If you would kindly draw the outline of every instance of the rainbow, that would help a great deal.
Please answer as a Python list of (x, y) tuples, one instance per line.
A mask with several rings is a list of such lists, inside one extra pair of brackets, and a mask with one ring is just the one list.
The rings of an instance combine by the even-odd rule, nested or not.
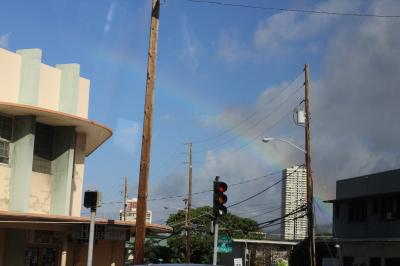
[[(178, 80), (173, 78), (174, 75), (168, 75), (168, 70), (158, 71), (157, 78), (157, 94), (167, 97), (171, 97), (180, 103), (185, 107), (200, 111), (206, 110), (210, 113), (218, 113), (218, 103), (203, 93), (202, 89), (187, 89), (187, 85)], [(106, 65), (117, 70), (129, 71), (132, 75), (131, 79), (143, 80), (144, 86), (144, 79), (147, 67), (147, 62), (138, 56), (130, 54), (128, 55), (124, 53), (124, 49), (109, 49), (102, 47), (101, 51), (93, 50), (91, 57), (99, 66)], [(288, 167), (264, 147), (257, 141), (253, 141), (254, 136), (249, 134), (244, 134), (237, 130), (233, 130), (242, 144), (250, 143), (246, 150), (250, 150), (253, 154), (254, 159), (258, 160), (270, 169), (282, 169)], [(323, 201), (331, 198), (324, 188), (322, 183), (317, 180), (314, 183), (314, 204), (316, 215), (317, 223), (330, 223), (332, 219), (332, 207), (328, 204), (324, 203)], [(227, 122), (220, 125), (222, 130), (230, 128), (231, 124)]]

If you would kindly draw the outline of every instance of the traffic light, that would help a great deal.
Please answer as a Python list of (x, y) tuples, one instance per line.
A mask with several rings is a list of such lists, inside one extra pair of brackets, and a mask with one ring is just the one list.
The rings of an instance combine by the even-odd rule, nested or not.
[(223, 193), (226, 192), (228, 187), (226, 183), (218, 181), (214, 181), (214, 192), (213, 203), (214, 217), (216, 218), (225, 215), (227, 212), (227, 207), (223, 205), (227, 202), (227, 196)]

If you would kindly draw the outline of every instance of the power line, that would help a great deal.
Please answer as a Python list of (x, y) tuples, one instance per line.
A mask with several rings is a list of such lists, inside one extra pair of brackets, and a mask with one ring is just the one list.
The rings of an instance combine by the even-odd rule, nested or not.
[(331, 11), (319, 10), (295, 9), (291, 8), (269, 7), (253, 5), (243, 4), (237, 4), (233, 3), (216, 1), (206, 0), (186, 0), (184, 1), (200, 4), (210, 4), (223, 6), (238, 7), (243, 8), (256, 9), (274, 11), (288, 12), (301, 13), (306, 13), (324, 15), (344, 16), (363, 17), (387, 18), (400, 18), (400, 15), (388, 15), (368, 13), (348, 12)]
[[(213, 139), (215, 139), (229, 132), (238, 127), (246, 121), (251, 119), (253, 117), (268, 105), (264, 104), (263, 104), (254, 111), (247, 116), (243, 119), (234, 125), (220, 132), (213, 136), (209, 137), (205, 139), (197, 140), (193, 141), (193, 143), (200, 143), (209, 141)], [(272, 101), (274, 100), (279, 96), (287, 89), (299, 78), (301, 74), (299, 74), (284, 88), (269, 101)]]
[(170, 161), (175, 158), (177, 158), (178, 152), (182, 149), (181, 146), (178, 146), (174, 151), (174, 152), (169, 155), (166, 159), (166, 160), (161, 163), (160, 166), (153, 171), (153, 179), (155, 175), (156, 176), (160, 176), (159, 175), (160, 170), (164, 168), (166, 165), (170, 165), (171, 164), (166, 164)]
[(296, 209), (289, 213), (283, 216), (270, 220), (269, 220), (265, 222), (259, 223), (257, 224), (258, 226), (268, 224), (268, 225), (280, 220), (281, 220), (292, 215), (302, 212), (306, 210), (306, 206), (305, 205), (301, 205), (303, 206), (300, 206)]
[(285, 114), (272, 125), (271, 127), (259, 134), (248, 142), (231, 151), (227, 154), (224, 154), (211, 159), (207, 159), (202, 161), (194, 161), (194, 163), (203, 163), (207, 162), (216, 161), (216, 160), (230, 156), (242, 150), (249, 145), (260, 138), (260, 137), (264, 135), (271, 130), (283, 120), (283, 118), (287, 117), (288, 115), (292, 113), (292, 110), (289, 111), (289, 112)]
[[(240, 182), (235, 183), (228, 185), (231, 187), (245, 184), (258, 180), (262, 178), (267, 178), (265, 177), (273, 176), (281, 172), (273, 172), (265, 175), (255, 177), (244, 180)], [(182, 198), (187, 196), (185, 193), (184, 195), (180, 194), (182, 195), (177, 195), (161, 197), (157, 198), (149, 198), (148, 201), (153, 201), (169, 199)], [(210, 189), (206, 190), (205, 190), (192, 193), (192, 195), (198, 195), (214, 191)], [(102, 204), (106, 204), (108, 203), (104, 203)]]
[(266, 214), (272, 213), (276, 211), (281, 209), (281, 207), (278, 207), (276, 208), (263, 213), (250, 217), (248, 218), (250, 219), (254, 219), (254, 218), (262, 216)]
[(293, 98), (291, 96), (295, 95), (304, 85), (299, 86), (294, 92), (286, 96), (281, 103), (276, 106), (273, 110), (254, 123), (249, 127), (232, 138), (231, 138), (226, 141), (214, 146), (213, 149), (205, 149), (198, 151), (195, 152), (197, 153), (204, 152), (208, 152), (216, 149), (214, 148), (216, 147), (220, 147), (232, 142), (236, 139), (244, 135), (252, 129), (258, 126), (264, 121), (269, 118), (277, 111), (282, 107), (284, 103)]
[(289, 177), (293, 174), (297, 172), (297, 171), (300, 167), (295, 170), (296, 171), (291, 172), (288, 176), (282, 178), (276, 182), (271, 185), (267, 187), (261, 191), (251, 196), (233, 204), (227, 207), (230, 208), (234, 206), (238, 205), (247, 201), (254, 198), (270, 189), (275, 186), (281, 182), (285, 179)]

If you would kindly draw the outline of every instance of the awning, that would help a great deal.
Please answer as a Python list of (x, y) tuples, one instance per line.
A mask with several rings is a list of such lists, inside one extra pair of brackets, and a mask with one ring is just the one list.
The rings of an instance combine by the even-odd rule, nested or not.
[(29, 115), (35, 116), (38, 122), (53, 126), (74, 126), (77, 132), (84, 133), (86, 137), (85, 156), (89, 155), (112, 135), (112, 130), (104, 125), (98, 123), (94, 121), (77, 116), (58, 111), (27, 105), (0, 101), (0, 113), (12, 116)]
[[(54, 215), (31, 213), (14, 212), (6, 211), (0, 211), (0, 225), (6, 223), (35, 223), (39, 224), (54, 223), (69, 225), (67, 224), (89, 224), (90, 222), (89, 217), (68, 216), (60, 215)], [(112, 220), (100, 218), (96, 218), (95, 223), (98, 225), (113, 225), (127, 228), (131, 228), (131, 229), (135, 227), (135, 221), (128, 221)], [(172, 233), (173, 229), (167, 225), (155, 224), (146, 224), (146, 230), (153, 233)]]

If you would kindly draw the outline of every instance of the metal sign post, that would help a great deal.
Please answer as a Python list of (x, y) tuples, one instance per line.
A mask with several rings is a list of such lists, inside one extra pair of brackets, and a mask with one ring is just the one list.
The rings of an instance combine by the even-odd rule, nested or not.
[(94, 241), (95, 222), (96, 208), (101, 206), (101, 193), (97, 191), (86, 191), (84, 195), (84, 205), (86, 208), (90, 208), (91, 212), (90, 219), (89, 240), (88, 249), (87, 266), (92, 266), (93, 249)]
[(90, 222), (89, 237), (88, 251), (87, 266), (92, 266), (93, 249), (94, 239), (95, 218), (96, 212), (96, 208), (91, 208)]

